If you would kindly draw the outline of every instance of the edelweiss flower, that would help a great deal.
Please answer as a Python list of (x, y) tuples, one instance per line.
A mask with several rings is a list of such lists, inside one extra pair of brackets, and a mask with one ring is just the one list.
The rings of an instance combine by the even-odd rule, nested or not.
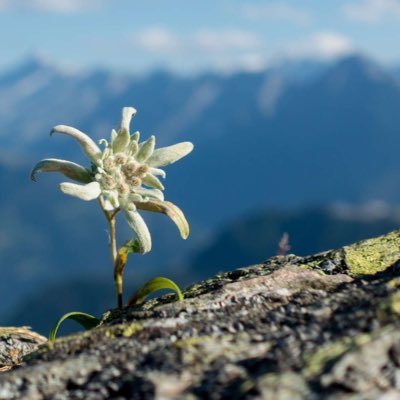
[(147, 140), (139, 144), (139, 131), (130, 136), (129, 129), (131, 118), (137, 113), (133, 107), (124, 107), (122, 111), (121, 127), (118, 131), (112, 130), (110, 142), (104, 139), (100, 140), (99, 144), (105, 145), (103, 152), (90, 137), (75, 128), (63, 125), (58, 125), (51, 130), (50, 135), (57, 133), (65, 134), (77, 140), (93, 165), (88, 169), (73, 162), (56, 159), (45, 159), (36, 164), (31, 173), (31, 179), (35, 180), (36, 172), (59, 172), (80, 184), (65, 182), (58, 186), (63, 193), (88, 201), (100, 198), (105, 210), (111, 212), (119, 210), (123, 210), (128, 223), (136, 234), (139, 246), (139, 252), (145, 253), (151, 250), (151, 237), (148, 229), (137, 209), (163, 213), (169, 216), (177, 225), (183, 238), (186, 239), (189, 233), (188, 224), (181, 210), (171, 203), (164, 201), (163, 191), (164, 187), (158, 177), (165, 178), (165, 172), (159, 168), (173, 163), (192, 151), (193, 145), (189, 142), (184, 142), (163, 148), (155, 149), (155, 138), (153, 135)]

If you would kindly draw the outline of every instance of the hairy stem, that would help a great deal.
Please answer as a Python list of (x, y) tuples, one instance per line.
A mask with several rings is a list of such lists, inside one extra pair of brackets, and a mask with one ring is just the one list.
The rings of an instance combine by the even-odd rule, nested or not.
[(109, 225), (109, 244), (113, 265), (115, 265), (116, 264), (117, 256), (116, 231), (115, 227), (116, 229), (115, 217), (111, 217), (108, 221)]
[(104, 200), (99, 196), (99, 203), (102, 210), (108, 222), (109, 228), (109, 246), (113, 265), (114, 269), (114, 278), (115, 286), (117, 294), (117, 300), (118, 308), (122, 308), (123, 302), (123, 282), (122, 271), (118, 266), (118, 257), (116, 237), (116, 215), (120, 210), (119, 208), (115, 210), (111, 211), (106, 210), (104, 206)]

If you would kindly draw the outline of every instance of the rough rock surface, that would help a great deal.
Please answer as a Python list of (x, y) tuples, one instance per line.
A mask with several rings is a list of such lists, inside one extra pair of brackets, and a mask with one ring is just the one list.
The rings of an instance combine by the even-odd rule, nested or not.
[(0, 372), (6, 371), (18, 365), (22, 362), (24, 356), (37, 349), (39, 345), (46, 343), (46, 338), (32, 331), (27, 327), (0, 327)]
[(0, 374), (0, 399), (159, 399), (323, 399), (400, 399), (400, 230), (385, 236), (309, 257), (277, 256), (264, 263), (222, 274), (186, 289), (184, 302), (174, 302), (174, 296), (165, 296), (136, 307), (106, 313), (100, 327), (84, 333), (61, 338), (52, 344), (48, 343), (27, 357), (20, 367)]

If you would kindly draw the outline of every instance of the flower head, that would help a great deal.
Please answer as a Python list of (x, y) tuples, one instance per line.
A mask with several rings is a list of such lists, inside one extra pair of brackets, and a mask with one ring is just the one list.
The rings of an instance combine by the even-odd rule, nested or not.
[(86, 168), (69, 161), (54, 159), (45, 159), (36, 164), (31, 173), (31, 177), (34, 181), (37, 172), (58, 172), (79, 183), (65, 182), (60, 184), (59, 188), (64, 193), (87, 201), (101, 198), (105, 209), (112, 212), (119, 209), (123, 210), (127, 221), (136, 234), (139, 245), (140, 252), (145, 253), (151, 250), (151, 236), (145, 223), (137, 209), (163, 213), (169, 216), (176, 224), (180, 231), (182, 237), (186, 239), (189, 233), (189, 228), (186, 220), (181, 210), (170, 202), (165, 202), (163, 192), (164, 187), (159, 178), (165, 178), (165, 172), (159, 168), (174, 163), (192, 151), (193, 145), (189, 142), (184, 142), (163, 148), (155, 149), (155, 137), (151, 136), (146, 141), (139, 143), (140, 135), (138, 131), (131, 135), (129, 129), (131, 120), (137, 111), (131, 107), (124, 107), (122, 111), (121, 125), (118, 131), (112, 130), (110, 140), (101, 139), (99, 143), (104, 146), (103, 150), (86, 134), (74, 128), (63, 125), (59, 125), (53, 128), (50, 134), (59, 133), (72, 137), (79, 143), (91, 162), (91, 168)]

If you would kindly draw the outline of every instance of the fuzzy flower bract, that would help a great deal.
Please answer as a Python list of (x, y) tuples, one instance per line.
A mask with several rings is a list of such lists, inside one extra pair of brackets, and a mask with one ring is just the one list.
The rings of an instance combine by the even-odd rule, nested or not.
[(68, 182), (60, 183), (59, 188), (64, 193), (87, 201), (99, 198), (104, 209), (110, 212), (122, 210), (129, 226), (134, 230), (139, 252), (143, 254), (151, 250), (151, 236), (146, 224), (137, 210), (144, 210), (163, 213), (170, 217), (176, 224), (182, 237), (186, 239), (189, 233), (189, 226), (181, 210), (173, 204), (164, 200), (163, 191), (164, 187), (160, 180), (166, 176), (164, 171), (159, 167), (164, 167), (177, 161), (192, 151), (193, 145), (189, 142), (182, 142), (171, 146), (155, 149), (155, 136), (151, 136), (145, 141), (139, 143), (140, 135), (138, 131), (130, 135), (130, 121), (137, 111), (131, 107), (123, 107), (121, 123), (119, 130), (112, 130), (110, 140), (101, 139), (99, 144), (104, 146), (103, 150), (86, 134), (73, 127), (62, 125), (55, 126), (49, 134), (60, 133), (71, 137), (77, 141), (91, 162), (91, 166), (87, 168), (69, 161), (51, 158), (42, 160), (36, 164), (31, 173), (31, 177), (34, 181), (37, 172), (58, 172), (78, 183)]

